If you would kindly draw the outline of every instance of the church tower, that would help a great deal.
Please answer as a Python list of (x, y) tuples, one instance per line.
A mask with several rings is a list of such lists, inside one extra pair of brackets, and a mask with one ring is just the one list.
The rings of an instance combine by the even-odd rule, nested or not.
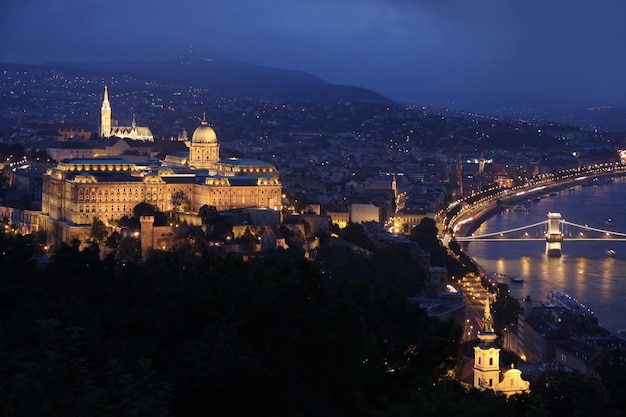
[(474, 387), (481, 389), (488, 389), (497, 390), (499, 384), (500, 374), (499, 357), (500, 349), (495, 347), (493, 344), (497, 336), (493, 329), (493, 320), (490, 310), (490, 301), (488, 295), (485, 305), (483, 321), (483, 327), (478, 334), (480, 344), (474, 347), (475, 354), (474, 367)]
[(493, 320), (490, 310), (490, 300), (488, 295), (485, 305), (482, 330), (477, 334), (480, 342), (474, 349), (475, 353), (474, 362), (474, 387), (483, 390), (488, 389), (508, 395), (518, 394), (530, 391), (530, 383), (522, 379), (521, 370), (515, 369), (513, 365), (507, 370), (502, 373), (499, 362), (500, 356), (500, 349), (495, 347), (493, 344), (497, 337), (493, 329)]
[(101, 112), (101, 121), (100, 136), (105, 137), (111, 137), (111, 109), (109, 100), (108, 95), (108, 89), (105, 84), (104, 94), (104, 98), (102, 103)]
[(484, 174), (485, 166), (485, 160), (484, 155), (481, 151), (481, 155), (478, 164), (478, 174), (480, 175)]

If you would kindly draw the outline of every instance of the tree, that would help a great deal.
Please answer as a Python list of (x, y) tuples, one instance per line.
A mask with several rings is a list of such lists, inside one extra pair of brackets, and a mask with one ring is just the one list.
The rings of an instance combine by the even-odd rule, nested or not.
[(245, 244), (247, 250), (252, 252), (255, 248), (257, 243), (258, 243), (258, 239), (256, 235), (250, 228), (251, 227), (246, 227), (246, 228), (240, 239), (241, 242)]
[(233, 225), (231, 221), (224, 217), (219, 216), (213, 226), (211, 233), (212, 238), (216, 240), (223, 241), (227, 241), (233, 238)]
[(171, 200), (174, 211), (181, 212), (186, 212), (190, 210), (192, 205), (190, 198), (186, 195), (184, 191), (176, 191), (172, 196)]
[(517, 323), (518, 315), (523, 312), (523, 309), (519, 302), (516, 298), (508, 296), (508, 292), (500, 292), (500, 293), (495, 302), (493, 303), (492, 308), (494, 319), (494, 329), (496, 333), (501, 334), (504, 328), (512, 323)]
[(431, 265), (442, 266), (446, 264), (448, 256), (446, 248), (441, 243), (438, 237), (438, 231), (435, 220), (428, 217), (423, 217), (419, 224), (413, 228), (410, 235), (410, 239), (416, 242), (425, 250), (431, 254)]
[(219, 214), (215, 206), (205, 204), (205, 205), (201, 206), (199, 210), (198, 209), (198, 214), (201, 218), (204, 224), (213, 224), (218, 220)]
[(106, 246), (110, 248), (117, 248), (118, 245), (122, 237), (119, 232), (115, 231), (114, 230), (106, 240)]
[(349, 222), (346, 227), (340, 230), (339, 237), (353, 244), (361, 247), (368, 250), (373, 251), (375, 247), (374, 243), (370, 240), (365, 231), (362, 225), (357, 223)]
[(441, 245), (438, 238), (438, 230), (434, 219), (427, 217), (421, 219), (420, 223), (411, 230), (410, 238), (421, 246), (425, 250), (429, 252)]
[(288, 191), (286, 194), (287, 198), (291, 203), (293, 207), (293, 211), (297, 213), (303, 213), (308, 205), (313, 203), (312, 200), (303, 192), (299, 191), (297, 192), (289, 193)]
[(128, 263), (138, 263), (141, 259), (141, 249), (139, 240), (131, 237), (125, 237), (119, 241), (117, 250), (115, 253), (115, 259), (118, 264), (124, 266)]
[(154, 206), (150, 204), (145, 202), (142, 202), (138, 204), (133, 208), (133, 217), (139, 218), (140, 216), (147, 215), (153, 215), (155, 214), (157, 210)]
[(90, 239), (98, 243), (101, 243), (105, 241), (108, 235), (108, 231), (106, 226), (98, 217), (94, 217), (91, 228), (89, 234)]
[(197, 252), (202, 252), (207, 244), (205, 233), (204, 233), (200, 227), (194, 227), (189, 230), (185, 236), (187, 243), (192, 251)]

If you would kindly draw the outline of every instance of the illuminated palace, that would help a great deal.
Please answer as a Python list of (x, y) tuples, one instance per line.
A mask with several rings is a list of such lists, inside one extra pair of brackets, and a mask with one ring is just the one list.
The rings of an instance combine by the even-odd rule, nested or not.
[(109, 100), (107, 86), (105, 86), (104, 93), (104, 97), (101, 109), (101, 115), (100, 136), (105, 137), (111, 137), (128, 138), (133, 140), (148, 141), (153, 141), (153, 135), (148, 127), (140, 126), (136, 126), (135, 118), (134, 114), (131, 126), (119, 126), (116, 119), (112, 119), (112, 112)]
[(191, 203), (191, 212), (196, 212), (204, 205), (215, 206), (218, 211), (240, 208), (254, 208), (280, 210), (282, 189), (278, 172), (274, 166), (263, 161), (237, 158), (219, 159), (219, 145), (214, 130), (204, 121), (193, 133), (191, 141), (185, 142), (190, 151), (188, 156), (168, 156), (161, 164), (150, 161), (131, 161), (112, 158), (74, 159), (62, 161), (44, 174), (42, 196), (42, 228), (48, 232), (50, 242), (68, 242), (75, 238), (82, 240), (87, 238), (94, 218), (106, 221), (119, 219), (123, 216), (133, 216), (133, 207), (142, 202), (149, 203), (165, 213), (173, 209), (172, 196), (183, 193)]

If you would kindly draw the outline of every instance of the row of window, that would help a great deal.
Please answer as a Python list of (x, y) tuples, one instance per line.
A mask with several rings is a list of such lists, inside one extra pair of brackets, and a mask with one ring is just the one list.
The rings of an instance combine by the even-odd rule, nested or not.
[[(246, 194), (252, 195), (256, 195), (258, 190), (254, 189), (250, 189), (248, 193)], [(222, 190), (213, 190), (212, 195), (218, 195), (216, 194), (222, 195)], [(272, 191), (268, 191), (268, 194), (272, 194), (277, 195), (279, 191), (275, 190), (270, 190)], [(234, 196), (236, 195), (236, 190), (235, 192), (234, 190), (229, 193)], [(241, 194), (245, 195), (246, 193), (246, 189), (242, 190)], [(265, 190), (261, 190), (261, 194), (265, 194)], [(224, 194), (228, 194), (228, 192), (224, 190)]]
[[(83, 198), (84, 197), (79, 195), (78, 197), (78, 201), (90, 201), (95, 202), (96, 200), (96, 196), (92, 194), (91, 199), (88, 195)], [(120, 199), (118, 195), (117, 199), (115, 199), (111, 198), (111, 201), (127, 201), (126, 196), (124, 196)], [(139, 201), (139, 196), (135, 195), (133, 200), (132, 196), (128, 196), (128, 201)], [(98, 203), (103, 201), (103, 196), (98, 194), (97, 199)], [(108, 195), (104, 195), (104, 202), (108, 202), (109, 200)]]
[[(85, 206), (81, 205), (79, 207), (79, 211), (80, 213), (87, 212), (95, 212), (99, 211), (101, 212), (108, 211), (106, 206), (104, 205), (94, 206), (96, 205), (88, 206), (90, 205)], [(115, 206), (111, 205), (111, 207), (110, 211), (112, 212), (116, 211), (119, 212), (120, 210), (120, 206)], [(123, 205), (121, 211), (126, 212), (126, 205)]]
[[(217, 207), (221, 207), (230, 203), (228, 198), (221, 199), (223, 198), (216, 198), (214, 197), (211, 204)], [(262, 198), (258, 201), (261, 207), (265, 207), (273, 204), (273, 199), (268, 199)], [(232, 204), (236, 207), (239, 203), (246, 205), (246, 198), (244, 197), (239, 200), (235, 198), (232, 199)], [(255, 198), (252, 196), (249, 200), (249, 204), (255, 204)]]
[[(103, 188), (78, 188), (78, 197), (82, 196), (105, 195), (105, 196), (109, 195), (109, 189), (107, 188), (101, 189)], [(111, 190), (110, 194), (112, 195), (117, 194), (115, 195), (126, 194), (131, 195), (134, 193), (135, 195), (143, 193), (144, 189), (142, 188), (128, 188), (128, 194), (126, 188), (122, 189), (118, 188), (115, 190)], [(193, 190), (192, 188), (188, 188), (188, 190), (178, 189), (176, 187), (172, 187), (171, 190), (174, 193), (178, 191), (186, 192), (187, 191), (191, 193)], [(158, 190), (156, 188), (148, 188), (147, 192), (156, 192)], [(158, 188), (159, 193), (163, 193), (163, 188)]]
[[(109, 194), (109, 188), (97, 188), (93, 187), (91, 188), (78, 188), (78, 195), (82, 195), (93, 194), (97, 192), (99, 194)], [(111, 194), (126, 194), (126, 188), (121, 189), (117, 188), (118, 189), (111, 190)], [(129, 188), (128, 191), (129, 194), (134, 192), (135, 194), (139, 192), (143, 192), (143, 188), (132, 188), (134, 189)]]

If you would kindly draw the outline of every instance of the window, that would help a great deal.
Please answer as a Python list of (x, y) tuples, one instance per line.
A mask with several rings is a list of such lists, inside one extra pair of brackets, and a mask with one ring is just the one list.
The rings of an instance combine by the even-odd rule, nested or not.
[(489, 358), (489, 365), (492, 366), (493, 364), (493, 358), (491, 358), (493, 357)]

